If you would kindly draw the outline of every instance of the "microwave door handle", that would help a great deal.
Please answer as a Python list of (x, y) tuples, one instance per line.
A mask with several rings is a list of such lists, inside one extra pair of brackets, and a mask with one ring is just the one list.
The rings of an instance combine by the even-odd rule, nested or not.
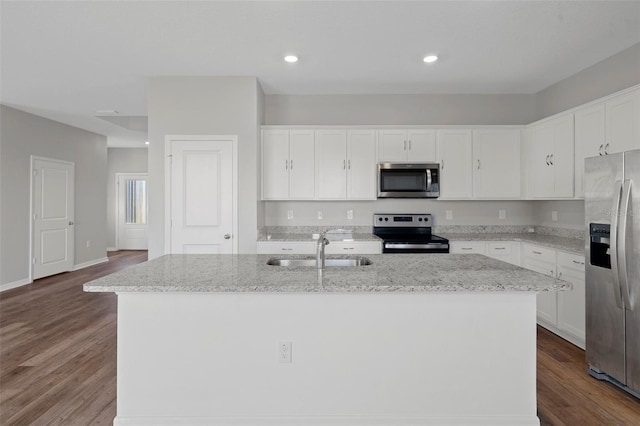
[(618, 242), (619, 249), (618, 253), (619, 275), (620, 284), (623, 301), (626, 309), (633, 310), (632, 298), (630, 294), (629, 281), (627, 269), (627, 227), (631, 189), (631, 180), (625, 180), (623, 184), (621, 204), (620, 205), (620, 214), (618, 227), (619, 231)]
[(613, 203), (611, 207), (611, 222), (610, 245), (611, 268), (613, 276), (614, 289), (616, 305), (620, 308), (623, 308), (622, 301), (622, 292), (619, 274), (619, 268), (618, 237), (618, 226), (620, 211), (620, 207), (622, 188), (622, 181), (616, 181), (615, 184)]
[(427, 189), (426, 187), (427, 192), (431, 192), (432, 182), (432, 178), (431, 171), (432, 170), (428, 169), (426, 171), (427, 185)]

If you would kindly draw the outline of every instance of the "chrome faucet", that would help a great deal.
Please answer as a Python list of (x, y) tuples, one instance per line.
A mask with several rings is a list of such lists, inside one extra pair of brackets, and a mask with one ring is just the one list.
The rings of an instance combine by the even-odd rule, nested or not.
[(326, 232), (321, 233), (318, 240), (317, 249), (316, 263), (319, 270), (325, 269), (325, 246), (329, 244), (329, 240), (326, 237), (327, 230)]

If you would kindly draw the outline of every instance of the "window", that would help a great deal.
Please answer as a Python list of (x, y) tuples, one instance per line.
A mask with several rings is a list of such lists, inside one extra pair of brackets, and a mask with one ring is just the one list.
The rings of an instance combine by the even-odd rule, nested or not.
[(146, 224), (147, 219), (146, 192), (146, 180), (142, 180), (126, 179), (126, 196), (125, 219), (125, 224)]

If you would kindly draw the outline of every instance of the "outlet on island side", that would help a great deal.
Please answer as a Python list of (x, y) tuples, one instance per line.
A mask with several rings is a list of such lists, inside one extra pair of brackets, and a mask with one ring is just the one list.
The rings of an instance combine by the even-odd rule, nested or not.
[(279, 363), (292, 363), (292, 341), (282, 341), (278, 343), (278, 359)]

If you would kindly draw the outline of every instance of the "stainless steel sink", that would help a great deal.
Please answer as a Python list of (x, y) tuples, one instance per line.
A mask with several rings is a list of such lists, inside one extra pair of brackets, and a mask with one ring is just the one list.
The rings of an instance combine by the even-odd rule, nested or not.
[[(325, 267), (347, 267), (366, 266), (372, 264), (371, 260), (365, 257), (355, 257), (353, 258), (329, 258), (325, 259)], [(272, 258), (267, 261), (267, 265), (276, 266), (301, 267), (316, 267), (317, 263), (315, 258), (286, 259), (280, 258)]]

